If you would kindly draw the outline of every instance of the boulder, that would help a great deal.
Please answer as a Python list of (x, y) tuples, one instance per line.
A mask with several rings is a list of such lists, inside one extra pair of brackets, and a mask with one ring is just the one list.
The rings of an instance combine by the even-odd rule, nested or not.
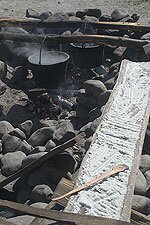
[(100, 14), (102, 14), (100, 9), (94, 8), (89, 8), (91, 9), (86, 9), (82, 11), (77, 11), (76, 14), (77, 17), (82, 18), (87, 15), (88, 16), (90, 16), (98, 18), (102, 15)]
[(100, 108), (107, 103), (108, 100), (112, 92), (112, 90), (108, 90), (105, 92), (100, 94), (99, 98), (98, 99), (98, 104)]
[(39, 13), (36, 11), (30, 8), (26, 10), (26, 17), (29, 18), (34, 18), (39, 19)]
[(41, 153), (32, 154), (25, 157), (22, 162), (22, 167), (24, 167), (28, 165), (41, 157), (46, 154), (48, 153), (44, 152), (39, 152)]
[(21, 151), (25, 153), (27, 155), (29, 155), (32, 151), (33, 149), (34, 148), (30, 145), (24, 140), (21, 144), (19, 148), (18, 147), (17, 151)]
[(32, 199), (37, 202), (42, 202), (49, 203), (51, 199), (51, 197), (53, 193), (52, 189), (47, 185), (43, 184), (44, 185), (38, 185), (33, 188), (31, 195)]
[(133, 198), (132, 204), (132, 208), (137, 211), (143, 213), (147, 215), (150, 214), (150, 199), (146, 197), (138, 195), (134, 195)]
[(144, 196), (146, 192), (147, 187), (147, 183), (145, 178), (143, 174), (139, 169), (138, 171), (138, 175), (137, 173), (135, 188), (134, 192), (136, 195), (140, 195)]
[(2, 139), (3, 153), (4, 154), (11, 152), (13, 152), (17, 151), (20, 146), (21, 146), (22, 142), (20, 138), (7, 134), (5, 134)]
[(46, 151), (46, 147), (42, 146), (38, 146), (34, 148), (30, 153), (30, 154), (34, 154), (44, 152)]
[(69, 17), (67, 14), (68, 13), (58, 12), (56, 13), (55, 13), (47, 18), (46, 20), (49, 21), (67, 21)]
[(92, 142), (92, 139), (94, 138), (90, 137), (86, 140), (84, 147), (86, 151), (88, 150)]
[(1, 160), (1, 167), (2, 173), (4, 176), (8, 176), (11, 175), (17, 171), (21, 168), (22, 163), (23, 159), (27, 156), (22, 152), (18, 151), (16, 152), (8, 153), (3, 156)]
[(50, 150), (56, 147), (56, 144), (51, 140), (50, 140), (46, 143), (45, 147), (47, 152), (52, 151)]
[(33, 125), (33, 122), (30, 120), (28, 120), (24, 122), (19, 125), (20, 130), (21, 130), (25, 133), (27, 137), (29, 137), (31, 133)]
[(140, 166), (140, 170), (144, 173), (149, 170), (150, 170), (150, 156), (148, 155), (142, 155), (141, 157)]
[[(2, 61), (0, 61), (0, 79), (3, 80), (4, 80), (7, 73), (6, 71), (8, 70), (6, 70), (7, 68), (4, 62)], [(2, 43), (0, 46), (0, 51), (2, 47)], [(4, 47), (4, 46), (3, 45), (3, 47)], [(6, 50), (7, 50), (7, 49), (6, 48)], [(2, 55), (2, 57), (3, 57), (3, 56)]]
[(37, 130), (32, 134), (28, 140), (28, 143), (32, 146), (34, 147), (39, 146), (44, 146), (47, 142), (47, 141), (51, 139), (54, 131), (53, 126), (52, 128), (50, 127), (44, 127), (42, 128), (41, 128)]
[[(47, 203), (41, 202), (36, 202), (30, 205), (32, 206), (32, 207), (45, 209), (48, 205)], [(37, 186), (36, 185), (36, 187), (37, 187)]]
[(79, 103), (78, 103), (76, 107), (76, 117), (82, 120), (87, 120), (89, 117), (89, 109)]
[(82, 105), (90, 110), (91, 110), (97, 106), (98, 104), (97, 99), (92, 96), (87, 94), (85, 91), (85, 89), (80, 89), (80, 92), (78, 94), (78, 102)]
[(101, 81), (97, 80), (86, 80), (88, 81), (84, 82), (84, 86), (87, 94), (91, 94), (92, 95), (97, 99), (99, 98), (99, 95), (107, 90), (105, 86)]
[(25, 140), (26, 138), (26, 137), (25, 133), (18, 128), (16, 128), (8, 133), (11, 134), (9, 135), (15, 136), (21, 139), (21, 140)]
[(119, 21), (124, 18), (129, 16), (129, 15), (128, 11), (124, 8), (119, 8), (121, 9), (116, 9), (112, 12), (111, 16), (113, 21)]
[(143, 40), (150, 40), (150, 32), (149, 32), (145, 34), (140, 38)]
[(44, 11), (46, 12), (42, 12), (39, 17), (39, 19), (44, 20), (45, 20), (52, 15), (52, 13), (48, 11)]
[(99, 22), (99, 19), (93, 16), (91, 16), (85, 15), (83, 20), (87, 22)]
[(147, 188), (150, 188), (150, 170), (149, 170), (145, 172), (144, 175), (146, 179), (147, 184)]
[(65, 142), (74, 137), (75, 137), (75, 133), (72, 123), (68, 120), (63, 120), (61, 121), (57, 124), (56, 129), (53, 134), (53, 138), (54, 142), (58, 143), (60, 144)]
[(112, 78), (106, 81), (105, 84), (105, 85), (108, 90), (112, 90), (115, 84), (115, 77), (112, 77)]
[(8, 133), (14, 129), (13, 127), (9, 122), (5, 121), (0, 121), (0, 138), (4, 137), (2, 136)]
[(101, 116), (102, 113), (99, 106), (95, 107), (97, 108), (92, 109), (89, 113), (89, 121), (93, 121), (97, 118)]

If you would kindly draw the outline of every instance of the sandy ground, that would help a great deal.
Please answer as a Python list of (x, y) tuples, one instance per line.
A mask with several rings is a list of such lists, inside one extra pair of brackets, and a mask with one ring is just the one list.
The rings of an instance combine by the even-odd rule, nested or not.
[(49, 11), (53, 12), (60, 11), (75, 11), (79, 9), (92, 8), (100, 8), (104, 14), (110, 14), (114, 8), (124, 7), (128, 9), (130, 13), (134, 13), (135, 12), (140, 13), (140, 15), (146, 17), (150, 17), (150, 0), (0, 0), (0, 17), (6, 17), (10, 16), (17, 17), (24, 17), (27, 8), (31, 8), (40, 12), (45, 11)]

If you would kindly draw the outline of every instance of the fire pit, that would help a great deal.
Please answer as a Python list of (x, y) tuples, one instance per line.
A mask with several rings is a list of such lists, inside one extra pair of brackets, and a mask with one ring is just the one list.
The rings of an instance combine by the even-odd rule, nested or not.
[(69, 55), (67, 53), (56, 51), (46, 51), (41, 53), (41, 61), (40, 58), (40, 53), (38, 54), (31, 55), (28, 59), (36, 84), (40, 87), (49, 87), (53, 88), (58, 86), (58, 85), (64, 78), (66, 67), (67, 63), (69, 59)]

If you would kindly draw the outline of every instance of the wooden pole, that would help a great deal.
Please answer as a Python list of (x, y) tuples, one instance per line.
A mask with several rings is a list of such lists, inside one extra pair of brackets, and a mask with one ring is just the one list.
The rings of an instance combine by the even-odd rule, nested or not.
[[(36, 19), (26, 19), (8, 18), (1, 18), (0, 21), (0, 27), (13, 26), (20, 26), (25, 27), (23, 26), (34, 27), (53, 28), (59, 27), (70, 28), (77, 28), (83, 26), (84, 26), (85, 23), (87, 23), (86, 21), (49, 21), (47, 20), (43, 21)], [(101, 21), (99, 22), (88, 22), (89, 26), (90, 24), (93, 28), (98, 29), (107, 29), (128, 30), (146, 32), (150, 32), (150, 25), (144, 25), (140, 23), (119, 22), (105, 22)]]
[[(100, 35), (91, 35), (67, 36), (57, 35), (59, 36), (55, 36), (47, 37), (46, 42), (50, 43), (52, 46), (52, 44), (65, 43), (89, 43), (102, 44), (116, 46), (120, 46), (134, 48), (141, 48), (145, 45), (150, 43), (150, 41), (146, 40), (142, 40), (127, 38), (114, 36)], [(42, 43), (44, 36), (38, 35), (32, 35), (20, 34), (5, 32), (0, 32), (0, 40), (10, 40), (14, 41), (25, 42)]]

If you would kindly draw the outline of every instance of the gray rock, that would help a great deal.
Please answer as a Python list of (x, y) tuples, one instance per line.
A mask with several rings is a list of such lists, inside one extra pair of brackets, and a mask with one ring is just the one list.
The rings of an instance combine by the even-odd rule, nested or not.
[(105, 85), (108, 90), (112, 90), (114, 86), (115, 82), (115, 77), (114, 77), (110, 79), (105, 82)]
[(86, 151), (88, 150), (92, 142), (92, 137), (89, 137), (86, 141), (84, 147)]
[(146, 179), (147, 184), (147, 188), (150, 188), (150, 170), (149, 170), (145, 172), (144, 175)]
[(0, 153), (2, 153), (2, 140), (0, 140)]
[(150, 156), (148, 155), (142, 155), (141, 158), (140, 166), (140, 170), (144, 173), (149, 170), (150, 170)]
[(27, 200), (31, 199), (31, 195), (32, 189), (31, 187), (26, 185), (26, 186), (23, 187), (18, 191), (17, 198), (16, 198), (18, 203), (22, 203), (22, 204), (26, 203)]
[(59, 143), (63, 143), (67, 141), (75, 136), (75, 132), (72, 124), (69, 120), (62, 120), (64, 121), (60, 121), (56, 127), (56, 129), (53, 134), (53, 140), (58, 143), (61, 144)]
[(80, 132), (85, 132), (86, 134), (87, 139), (88, 138), (93, 135), (93, 133), (91, 129), (92, 122), (87, 123), (85, 126), (84, 126), (81, 128), (79, 132), (82, 133)]
[(34, 161), (38, 159), (44, 155), (48, 153), (44, 152), (39, 152), (41, 153), (32, 154), (28, 156), (26, 156), (22, 162), (22, 167), (24, 167), (28, 165)]
[[(3, 61), (0, 61), (0, 78), (1, 80), (4, 80), (7, 72), (6, 72), (6, 69), (7, 67), (5, 66), (5, 63)], [(1, 48), (2, 48), (2, 46), (0, 46), (0, 50), (2, 50)], [(5, 47), (3, 46), (3, 47)], [(6, 50), (7, 50), (7, 49)], [(3, 56), (2, 56), (3, 57)]]
[(111, 16), (113, 21), (119, 21), (124, 18), (128, 16), (129, 16), (129, 15), (128, 11), (124, 8), (120, 9), (116, 9), (112, 12)]
[(71, 21), (81, 21), (81, 19), (79, 17), (75, 16), (69, 16), (68, 20)]
[(134, 195), (133, 198), (132, 204), (132, 208), (138, 211), (147, 215), (150, 214), (150, 199), (146, 197), (138, 195)]
[(15, 136), (21, 139), (21, 140), (25, 140), (26, 138), (26, 137), (25, 133), (18, 128), (16, 128), (8, 133), (11, 134), (9, 135)]
[(25, 153), (27, 155), (29, 155), (32, 151), (33, 149), (34, 148), (30, 145), (24, 140), (21, 144), (19, 148), (18, 147), (17, 151), (21, 151)]
[(55, 13), (47, 18), (47, 21), (67, 21), (69, 17), (67, 14), (68, 13), (58, 12), (56, 13)]
[(131, 17), (135, 23), (136, 22), (139, 20), (140, 16), (138, 13), (135, 13), (131, 15)]
[(46, 150), (47, 152), (52, 151), (50, 150), (56, 147), (56, 144), (51, 140), (49, 140), (46, 144), (46, 146), (45, 144)]
[(100, 123), (102, 118), (100, 117), (99, 117), (95, 119), (92, 123), (90, 128), (93, 135), (96, 131), (96, 130)]
[(13, 127), (9, 122), (5, 121), (0, 121), (0, 138), (4, 137), (2, 136), (8, 133), (14, 129)]
[(42, 146), (38, 146), (36, 147), (32, 150), (30, 154), (34, 154), (44, 152), (46, 151), (46, 147)]
[(1, 160), (1, 166), (2, 174), (6, 176), (8, 176), (14, 173), (19, 170), (22, 164), (23, 159), (25, 159), (26, 155), (22, 152), (18, 151), (16, 152), (8, 153), (3, 156)]
[(21, 139), (17, 137), (7, 134), (5, 134), (2, 139), (3, 153), (4, 154), (8, 153), (9, 152), (13, 152), (17, 151), (20, 146), (22, 143)]
[(18, 216), (8, 219), (8, 221), (17, 225), (29, 225), (35, 218), (36, 217), (25, 215), (21, 215), (23, 216)]
[(25, 81), (27, 76), (27, 72), (25, 72), (25, 70), (23, 66), (18, 66), (14, 69), (13, 73), (13, 77), (11, 79), (11, 83), (19, 87), (21, 87), (22, 84), (23, 86), (24, 81)]
[(33, 122), (30, 120), (28, 120), (24, 122), (19, 125), (19, 128), (25, 133), (27, 137), (29, 137), (31, 133), (33, 125)]
[(28, 140), (28, 143), (32, 146), (34, 147), (39, 146), (44, 146), (47, 142), (47, 141), (51, 139), (54, 131), (53, 128), (49, 127), (45, 127), (41, 128), (36, 131), (32, 134)]
[(96, 9), (92, 8), (90, 9), (86, 9), (82, 11), (78, 11), (76, 12), (76, 16), (82, 18), (86, 15), (89, 16), (91, 16), (99, 18), (101, 15), (101, 11), (102, 10), (98, 9), (94, 8)]
[(39, 121), (41, 122), (40, 123), (45, 127), (51, 127), (51, 129), (55, 130), (55, 128), (58, 123), (59, 122), (55, 120), (43, 119)]
[(113, 91), (109, 90), (105, 92), (100, 94), (99, 98), (98, 99), (98, 104), (100, 108), (107, 103), (108, 100), (112, 92)]
[(92, 109), (89, 113), (89, 121), (93, 121), (97, 118), (101, 116), (102, 112), (101, 113), (100, 107), (97, 106), (96, 108)]
[(78, 103), (76, 107), (76, 116), (77, 118), (85, 120), (89, 118), (89, 109), (88, 109), (79, 103)]
[(134, 193), (137, 195), (145, 195), (147, 187), (147, 183), (145, 178), (143, 174), (139, 169), (138, 171), (138, 175), (137, 173), (135, 188)]
[(144, 46), (143, 47), (145, 54), (148, 59), (150, 59), (150, 43)]
[(42, 202), (49, 203), (51, 199), (51, 197), (53, 193), (52, 189), (47, 185), (43, 184), (44, 185), (37, 185), (37, 186), (33, 188), (31, 195), (32, 199), (36, 201), (37, 202)]
[(87, 94), (85, 91), (85, 89), (80, 89), (80, 92), (78, 94), (78, 102), (82, 105), (90, 110), (94, 108), (98, 105), (97, 99), (92, 96)]
[(143, 40), (150, 40), (150, 32), (145, 34), (140, 38)]
[(98, 18), (97, 18), (93, 16), (91, 16), (85, 15), (84, 17), (84, 21), (89, 22), (99, 22)]
[(12, 217), (16, 216), (16, 211), (12, 209), (9, 209), (5, 207), (0, 207), (0, 217), (8, 219)]
[(45, 20), (52, 15), (52, 13), (48, 11), (44, 11), (46, 12), (42, 12), (39, 17), (39, 19), (44, 20)]
[(36, 11), (30, 8), (26, 10), (26, 17), (29, 18), (34, 18), (39, 19), (39, 13)]
[(97, 100), (99, 97), (99, 95), (107, 90), (105, 86), (101, 81), (97, 80), (89, 80), (85, 82), (84, 81), (84, 86), (86, 90), (87, 95), (88, 94), (92, 94)]
[(33, 207), (38, 208), (42, 208), (43, 209), (47, 207), (49, 205), (47, 203), (41, 202), (36, 202), (30, 205)]

